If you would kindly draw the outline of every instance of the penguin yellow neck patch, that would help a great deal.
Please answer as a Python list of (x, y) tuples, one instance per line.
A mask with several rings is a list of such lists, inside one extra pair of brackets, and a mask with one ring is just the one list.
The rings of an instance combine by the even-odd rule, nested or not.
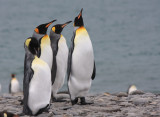
[(89, 36), (87, 30), (86, 31), (85, 27), (82, 26), (80, 27), (76, 30), (76, 35), (74, 41), (75, 45), (77, 45), (79, 41), (83, 41), (89, 38)]
[(85, 27), (82, 26), (80, 27), (76, 30), (76, 34), (85, 33), (87, 32), (85, 28)]
[(12, 78), (12, 82), (16, 82), (18, 80), (16, 78)]
[(88, 34), (87, 29), (86, 31), (85, 27), (81, 26), (83, 27), (79, 27), (76, 31), (76, 36), (83, 35), (83, 36), (87, 36)]
[(13, 79), (12, 77), (12, 80), (16, 80), (15, 76)]
[(45, 35), (41, 40), (41, 45), (46, 44), (50, 44), (50, 39), (48, 35)]
[(31, 40), (32, 39), (28, 38), (25, 43), (26, 46), (28, 47)]
[(55, 27), (52, 27), (52, 31), (55, 32)]
[(60, 37), (61, 38), (64, 36), (61, 34)]
[(7, 115), (8, 114), (4, 113), (4, 117), (7, 117)]
[(36, 72), (38, 70), (38, 66), (37, 65), (45, 66), (46, 64), (43, 60), (39, 59), (36, 55), (34, 59), (32, 62), (32, 69)]

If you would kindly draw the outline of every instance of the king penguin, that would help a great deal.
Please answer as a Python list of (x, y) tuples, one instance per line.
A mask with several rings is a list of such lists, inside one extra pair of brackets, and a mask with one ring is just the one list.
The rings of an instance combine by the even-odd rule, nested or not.
[(67, 78), (68, 84), (68, 88), (72, 105), (76, 104), (78, 101), (78, 99), (79, 97), (82, 105), (88, 104), (90, 104), (85, 101), (85, 97), (90, 89), (92, 80), (94, 79), (96, 74), (96, 70), (94, 58), (93, 48), (92, 43), (89, 36), (87, 31), (85, 27), (84, 26), (82, 15), (82, 10), (83, 10), (82, 8), (78, 16), (75, 18), (74, 23), (74, 32), (73, 36), (71, 40), (71, 44), (69, 52), (68, 61), (68, 65), (67, 74), (68, 74)]
[(63, 86), (64, 82), (67, 69), (68, 53), (68, 47), (66, 43), (66, 39), (64, 37), (61, 33), (63, 29), (67, 24), (71, 23), (71, 21), (69, 21), (63, 24), (60, 24), (54, 25), (51, 29), (50, 33), (51, 45), (53, 53), (53, 61), (51, 74), (52, 78), (52, 95), (54, 100), (55, 98), (54, 102), (55, 101), (62, 96), (61, 94), (57, 94), (57, 93), (62, 86)]
[(41, 113), (46, 110), (47, 107), (49, 106), (51, 97), (51, 71), (47, 63), (41, 59), (37, 57), (38, 49), (39, 45), (38, 40), (33, 37), (29, 37), (25, 42), (25, 47), (29, 48), (28, 49), (27, 51), (30, 55), (30, 57), (28, 58), (26, 58), (25, 74), (23, 83), (24, 87), (24, 97), (23, 102), (24, 104), (23, 109), (23, 113), (29, 115), (37, 115)]
[(20, 92), (20, 87), (19, 82), (15, 76), (15, 74), (11, 74), (11, 79), (9, 87), (9, 93), (16, 93)]
[(48, 27), (54, 22), (57, 20), (53, 20), (53, 21), (43, 24), (40, 25), (35, 28), (33, 33), (32, 37), (36, 38), (38, 40), (44, 36), (46, 35)]

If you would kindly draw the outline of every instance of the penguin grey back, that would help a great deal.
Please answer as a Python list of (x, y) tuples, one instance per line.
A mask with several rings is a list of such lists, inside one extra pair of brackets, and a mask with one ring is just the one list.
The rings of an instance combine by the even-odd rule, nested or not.
[(46, 34), (39, 34), (34, 31), (32, 37), (36, 38), (38, 40), (44, 36)]

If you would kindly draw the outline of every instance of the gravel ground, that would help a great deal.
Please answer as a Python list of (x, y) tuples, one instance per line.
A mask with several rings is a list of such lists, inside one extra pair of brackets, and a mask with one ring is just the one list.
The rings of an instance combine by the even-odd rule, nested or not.
[[(130, 95), (128, 95), (124, 92), (118, 92), (120, 93), (112, 94), (107, 93), (99, 94), (93, 94), (95, 95), (89, 94), (86, 99), (86, 100), (90, 102), (94, 102), (93, 104), (89, 105), (81, 105), (79, 104), (72, 106), (69, 99), (64, 99), (64, 102), (57, 102), (51, 103), (51, 108), (50, 106), (49, 112), (45, 112), (37, 116), (40, 117), (74, 117), (124, 117), (160, 117), (160, 96), (159, 94), (147, 93), (137, 93)], [(21, 93), (17, 94), (13, 94), (15, 95), (7, 94), (3, 94), (0, 98), (0, 111), (6, 110), (11, 113), (18, 114), (22, 113), (22, 105), (20, 105), (20, 101), (23, 97), (24, 96)], [(24, 117), (30, 117), (28, 116), (21, 116)]]

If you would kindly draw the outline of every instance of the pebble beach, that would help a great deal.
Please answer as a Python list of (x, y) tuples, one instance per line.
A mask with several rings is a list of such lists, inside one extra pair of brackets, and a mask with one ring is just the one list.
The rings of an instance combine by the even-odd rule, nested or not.
[[(93, 104), (87, 105), (81, 105), (79, 104), (72, 106), (69, 99), (65, 99), (64, 98), (62, 102), (55, 102), (51, 103), (50, 107), (49, 112), (44, 112), (36, 117), (160, 117), (160, 94), (155, 94), (147, 92), (148, 93), (134, 93), (130, 95), (124, 92), (121, 92), (113, 94), (108, 93), (104, 92), (106, 93), (96, 94), (90, 94), (86, 97), (86, 101), (93, 102)], [(2, 111), (6, 110), (9, 112), (19, 115), (23, 112), (22, 111), (23, 106), (20, 101), (21, 100), (23, 99), (23, 95), (22, 93), (19, 93), (15, 94), (3, 94), (0, 98), (0, 110)], [(28, 117), (30, 116), (24, 115), (20, 117)]]

